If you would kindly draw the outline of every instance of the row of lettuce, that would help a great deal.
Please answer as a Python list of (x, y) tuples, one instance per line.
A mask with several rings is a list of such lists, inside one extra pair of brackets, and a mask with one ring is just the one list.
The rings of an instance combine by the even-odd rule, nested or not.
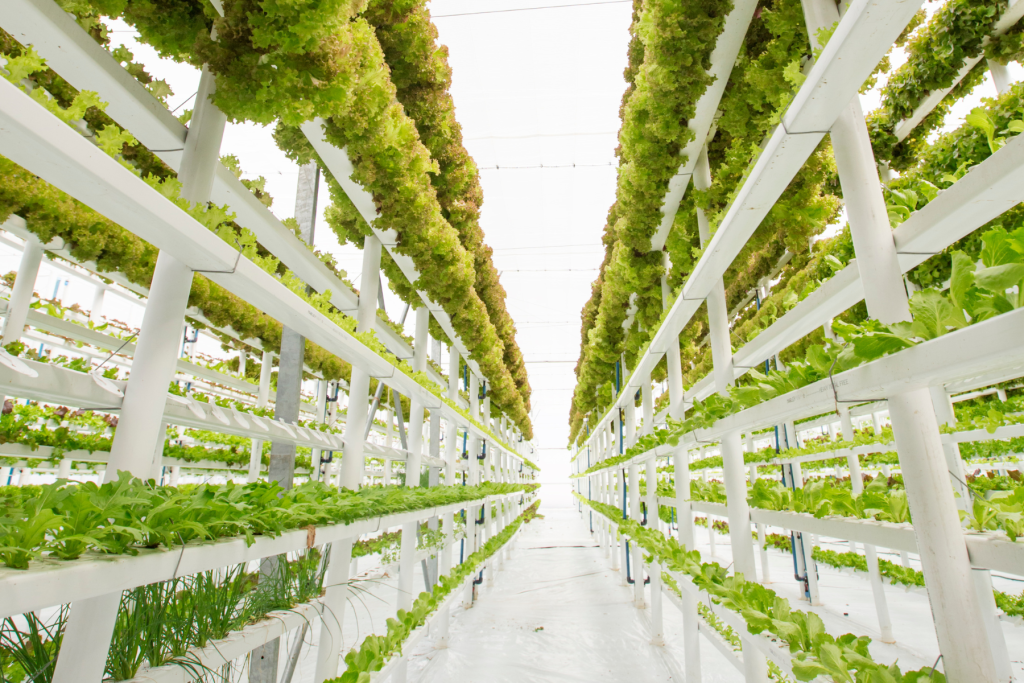
[(748, 632), (755, 636), (763, 634), (788, 645), (793, 674), (799, 681), (809, 681), (821, 676), (837, 680), (881, 680), (911, 683), (920, 680), (945, 681), (943, 674), (926, 667), (922, 670), (903, 672), (896, 663), (886, 665), (876, 662), (870, 651), (871, 637), (846, 634), (836, 637), (829, 634), (818, 614), (792, 609), (788, 600), (779, 596), (772, 590), (737, 573), (729, 574), (728, 569), (716, 563), (703, 563), (699, 551), (687, 549), (676, 540), (631, 519), (622, 519), (621, 511), (614, 507), (573, 495), (617, 526), (618, 532), (642, 548), (648, 562), (656, 562), (678, 583), (677, 578), (691, 582), (716, 604), (735, 613), (745, 622)]
[[(123, 592), (104, 672), (104, 680), (130, 680), (142, 670), (176, 663), (200, 675), (205, 667), (193, 661), (192, 651), (213, 646), (233, 632), (268, 618), (271, 612), (290, 611), (323, 596), (331, 548), (329, 543), (279, 557), (271, 570), (257, 573), (244, 563), (129, 589)], [(385, 659), (397, 653), (413, 628), (420, 626), (443, 598), (468, 577), (509, 540), (521, 525), (537, 516), (538, 500), (434, 586), (433, 591), (420, 594), (410, 612), (400, 611), (396, 619), (389, 619), (386, 636), (371, 635), (345, 657), (347, 670), (378, 671)], [(54, 665), (61, 646), (69, 612), (65, 605), (54, 615), (31, 613), (4, 620), (0, 635), (0, 660), (6, 680), (51, 680)], [(385, 563), (390, 552), (397, 558), (398, 532), (354, 544), (353, 557), (382, 552)], [(443, 539), (423, 539), (420, 548), (443, 549)], [(11, 495), (25, 497), (25, 488), (14, 490)], [(191, 487), (192, 494), (204, 487)], [(341, 680), (350, 680), (347, 671)], [(416, 507), (427, 507), (414, 500)]]
[(9, 487), (0, 524), (0, 558), (8, 568), (26, 569), (31, 561), (45, 553), (63, 560), (74, 560), (89, 550), (111, 554), (136, 554), (140, 548), (175, 547), (195, 541), (237, 537), (251, 545), (257, 536), (275, 537), (284, 532), (305, 527), (345, 523), (402, 512), (477, 500), (489, 496), (533, 491), (537, 486), (493, 483), (471, 486), (408, 487), (367, 487), (355, 492), (309, 481), (284, 491), (277, 483), (258, 482), (241, 485), (231, 483), (176, 487), (154, 485), (121, 472), (117, 479), (100, 485), (92, 482), (74, 483), (62, 480), (39, 487)]

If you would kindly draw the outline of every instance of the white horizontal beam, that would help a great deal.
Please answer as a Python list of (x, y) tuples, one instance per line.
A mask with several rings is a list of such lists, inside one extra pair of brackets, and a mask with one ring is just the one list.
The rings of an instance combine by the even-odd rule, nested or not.
[[(1002, 149), (971, 169), (969, 173), (911, 216), (893, 231), (902, 272), (908, 272), (929, 258), (1024, 201), (1024, 186), (1018, 179), (1024, 171), (1024, 136), (1017, 136), (1010, 139)], [(852, 260), (847, 266), (734, 354), (735, 378), (746, 374), (748, 369), (799, 340), (863, 299), (864, 292), (856, 260)], [(709, 375), (687, 392), (687, 399), (705, 398), (713, 392), (713, 382)]]
[(1024, 375), (1024, 347), (1017, 343), (1024, 328), (1024, 309), (1020, 309), (980, 322), (833, 376), (832, 381), (827, 378), (769, 400), (718, 421), (710, 429), (698, 430), (694, 436), (702, 441), (717, 440), (729, 430), (737, 429), (744, 434), (786, 420), (836, 410), (837, 401), (869, 402), (916, 389), (942, 385), (955, 381), (968, 381), (996, 368), (1002, 368), (1019, 376)]
[(324, 607), (321, 597), (288, 609), (269, 612), (261, 621), (246, 626), (240, 630), (231, 632), (224, 638), (211, 643), (203, 648), (191, 647), (181, 659), (181, 664), (172, 663), (153, 668), (145, 667), (125, 683), (190, 683), (195, 680), (195, 670), (215, 671), (257, 648), (305, 624), (310, 624), (324, 615)]
[[(834, 516), (818, 518), (810, 514), (785, 511), (776, 511), (751, 507), (750, 512), (751, 522), (821, 536), (852, 541), (898, 550), (918, 553), (916, 537), (912, 525), (906, 523), (898, 524), (868, 519)], [(991, 532), (980, 533), (967, 531), (964, 535), (972, 565), (976, 567), (1000, 571), (1016, 575), (1024, 575), (1024, 544), (1011, 542), (1003, 533)], [(696, 501), (692, 501), (691, 506), (696, 511), (720, 517), (727, 517), (727, 505)], [(675, 507), (677, 499), (658, 497), (659, 506)]]
[(165, 250), (192, 269), (198, 271), (327, 351), (364, 368), (373, 376), (405, 395), (418, 397), (428, 409), (438, 407), (440, 399), (357, 340), (249, 260), (239, 255), (235, 250), (129, 171), (48, 112), (12, 84), (4, 80), (0, 84), (0, 151), (17, 163), (159, 248)]
[[(343, 188), (352, 203), (382, 244), (408, 281), (415, 287), (419, 274), (411, 258), (397, 251), (397, 234), (393, 229), (380, 227), (376, 222), (380, 215), (371, 194), (351, 178), (355, 170), (345, 149), (339, 149), (324, 138), (324, 121), (318, 118), (301, 124), (301, 129), (333, 176)], [(455, 332), (448, 315), (441, 306), (433, 302), (425, 291), (417, 290), (417, 294), (467, 363), (474, 374), (485, 380), (476, 361), (470, 358), (467, 348)]]
[[(170, 424), (245, 437), (274, 441), (327, 450), (343, 450), (344, 443), (341, 436), (265, 418), (255, 415), (200, 402), (195, 399), (168, 394), (164, 410), (164, 420)], [(31, 377), (0, 364), (0, 386), (6, 395), (100, 411), (115, 412), (121, 409), (126, 382), (106, 379), (51, 364), (21, 359), (37, 376)]]
[[(984, 57), (983, 49), (976, 57), (966, 57), (964, 65), (959, 71), (949, 87), (929, 91), (928, 95), (916, 108), (909, 119), (905, 119), (898, 124), (895, 130), (895, 135), (898, 141), (904, 140), (967, 75)], [(1024, 3), (1019, 0), (1011, 0), (1010, 5), (997, 21), (993, 29), (992, 36), (999, 36), (1004, 34), (1018, 22), (1024, 15)], [(986, 45), (991, 41), (987, 36), (982, 43)]]
[[(108, 104), (104, 111), (175, 171), (180, 167), (187, 128), (139, 82), (52, 0), (12, 0), (0, 17), (0, 24), (23, 44), (31, 44), (55, 71), (78, 89), (96, 91)], [(260, 243), (281, 260), (304, 282), (319, 292), (332, 291), (331, 303), (345, 314), (353, 314), (357, 307), (358, 295), (323, 263), (249, 191), (233, 173), (221, 164), (217, 166), (211, 200), (229, 206), (236, 215), (236, 222), (254, 233)], [(382, 321), (376, 320), (373, 328), (380, 339), (394, 353), (404, 358), (413, 355), (410, 345)]]
[[(137, 555), (109, 555), (90, 552), (76, 560), (66, 561), (47, 557), (32, 562), (27, 570), (0, 568), (0, 618), (21, 614), (52, 606), (112, 593), (144, 585), (298, 550), (309, 547), (309, 532), (304, 528), (286, 532), (275, 538), (258, 535), (249, 547), (243, 537), (227, 538), (205, 543), (191, 543), (175, 548), (140, 549)], [(353, 523), (316, 527), (313, 545), (321, 545), (404, 524), (455, 513), (469, 505), (478, 505), (483, 498), (434, 508), (430, 508), (365, 519)], [(487, 496), (487, 503), (520, 496), (522, 492), (500, 496)]]

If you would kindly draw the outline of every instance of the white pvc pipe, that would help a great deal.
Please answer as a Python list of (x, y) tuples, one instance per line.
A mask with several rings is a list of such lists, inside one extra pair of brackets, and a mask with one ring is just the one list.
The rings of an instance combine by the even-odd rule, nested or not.
[(987, 60), (987, 66), (992, 78), (997, 94), (1002, 95), (1007, 92), (1012, 84), (1012, 78), (1007, 66), (992, 60)]
[(101, 284), (97, 284), (95, 288), (93, 300), (90, 312), (90, 321), (97, 324), (101, 322), (103, 317), (103, 310), (105, 299), (106, 287)]
[[(630, 544), (630, 559), (633, 577), (634, 603), (638, 609), (643, 609), (645, 605), (642, 552), (635, 540)], [(629, 517), (639, 523), (641, 516), (641, 504), (639, 490), (639, 466), (631, 463), (628, 468), (628, 489)]]
[(318, 683), (337, 677), (342, 643), (342, 626), (348, 595), (348, 581), (350, 577), (353, 539), (347, 538), (332, 544), (330, 560), (325, 581), (324, 608), (317, 648), (317, 660), (314, 681)]
[[(959, 444), (955, 443), (943, 443), (943, 451), (952, 486), (957, 495), (956, 504), (959, 509), (969, 513), (971, 509), (970, 492), (966, 485), (966, 479)], [(949, 395), (942, 386), (929, 387), (929, 389), (937, 420), (940, 425), (955, 426), (956, 420), (952, 402)]]
[[(256, 407), (261, 409), (268, 404), (273, 360), (273, 355), (268, 351), (263, 351), (260, 374), (260, 382), (257, 396)], [(262, 453), (263, 439), (252, 439), (247, 481), (251, 483), (258, 481), (262, 462)]]
[(995, 602), (990, 570), (974, 568), (972, 572), (975, 588), (975, 592), (981, 605), (997, 671), (997, 679), (1001, 682), (1008, 682), (1013, 680), (1011, 663), (999, 615), (999, 611)]
[(953, 681), (993, 682), (999, 680), (988, 629), (980, 601), (976, 592), (963, 532), (949, 485), (938, 427), (928, 390), (919, 389), (889, 397), (889, 409), (903, 473), (922, 565), (947, 679)]
[(2, 346), (18, 341), (21, 337), (25, 326), (44, 249), (38, 240), (33, 237), (26, 240), (23, 249), (18, 272), (13, 288), (3, 329)]

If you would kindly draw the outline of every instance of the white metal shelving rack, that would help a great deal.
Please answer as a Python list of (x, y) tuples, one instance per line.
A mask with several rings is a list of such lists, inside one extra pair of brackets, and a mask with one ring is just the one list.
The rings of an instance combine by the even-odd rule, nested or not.
[[(472, 358), (469, 406), (459, 398), (459, 356), (468, 356), (443, 309), (421, 293), (424, 309), (417, 317), (416, 343), (412, 347), (377, 316), (381, 242), (374, 237), (365, 246), (361, 297), (337, 277), (217, 160), (224, 118), (207, 98), (216, 84), (205, 71), (190, 128), (186, 128), (52, 0), (17, 0), (0, 10), (0, 25), (23, 44), (31, 44), (55, 71), (77, 89), (98, 92), (110, 116), (179, 173), (185, 199), (227, 205), (242, 225), (313, 290), (332, 292), (331, 304), (358, 320), (358, 332), (373, 330), (389, 350), (443, 385), (446, 379), (427, 365), (427, 316), (432, 314), (453, 342), (447, 389), (453, 407), (338, 326), (215, 235), (7, 81), (0, 82), (0, 153), (161, 250), (152, 287), (147, 292), (90, 264), (78, 264), (147, 297), (147, 313), (137, 345), (120, 351), (133, 356), (129, 382), (118, 382), (42, 363), (11, 361), (0, 372), (0, 384), (7, 395), (122, 412), (121, 428), (133, 430), (104, 459), (145, 478), (153, 465), (145, 455), (157, 434), (139, 434), (145, 425), (169, 423), (344, 453), (339, 484), (353, 489), (377, 473), (366, 468), (365, 457), (404, 461), (410, 473), (426, 466), (452, 484), (461, 468), (470, 481), (521, 482), (532, 477), (518, 430), (491, 419), (489, 398), (478, 400), (481, 372)], [(354, 367), (343, 437), (167, 394), (165, 387), (177, 371), (243, 392), (253, 390), (236, 379), (171, 357), (168, 333), (188, 316), (207, 322), (184, 305), (193, 271), (199, 273)], [(69, 602), (73, 603), (53, 681), (100, 681), (122, 589), (310, 547), (310, 531), (304, 529), (273, 538), (258, 538), (250, 548), (237, 539), (118, 557), (91, 555), (76, 562), (37, 561), (26, 571), (0, 570), (0, 609), (6, 617)], [(530, 496), (518, 493), (317, 529), (315, 544), (332, 543), (327, 594), (297, 611), (306, 616), (343, 614), (352, 543), (362, 534), (396, 526), (403, 528), (398, 607), (411, 607), (416, 533), (424, 520), (438, 525), (446, 538), (454, 539), (452, 514), (463, 509), (472, 520), (483, 507), (484, 527), (472, 526), (470, 551), (511, 522), (528, 505)], [(368, 384), (371, 377), (412, 400), (409, 451), (367, 443), (362, 429), (369, 416)], [(243, 654), (284, 633), (295, 617), (271, 627), (265, 621), (216, 645), (224, 650), (195, 653), (203, 662)], [(317, 682), (338, 675), (340, 621), (322, 617)], [(66, 322), (26, 313), (26, 322), (46, 334), (68, 336), (105, 349), (116, 341)], [(40, 245), (14, 217), (9, 227), (25, 239), (30, 262), (47, 248), (75, 264), (63, 244)], [(352, 173), (345, 152), (312, 140), (342, 184)], [(376, 231), (412, 283), (418, 278), (410, 261), (394, 251), (395, 237), (390, 231)], [(32, 283), (14, 289), (9, 315), (28, 307)], [(470, 463), (461, 466), (456, 444), (460, 428), (470, 439)], [(422, 424), (425, 409), (432, 413), (430, 452), (423, 455)], [(444, 631), (453, 596), (430, 618)], [(152, 671), (145, 680), (182, 680), (181, 671)], [(396, 657), (373, 680), (402, 672), (401, 657)], [(445, 453), (440, 453), (440, 418), (447, 423)], [(450, 553), (441, 553), (439, 574), (450, 570)], [(358, 207), (365, 205), (365, 193), (349, 188)], [(482, 447), (487, 451), (482, 469), (474, 455)], [(257, 404), (270, 398), (262, 388)], [(495, 557), (499, 566), (507, 546)]]
[[(905, 297), (900, 275), (1024, 200), (1019, 178), (1024, 157), (1024, 139), (1015, 138), (898, 227), (886, 243), (889, 228), (883, 205), (879, 221), (877, 175), (857, 101), (857, 90), (920, 6), (920, 1), (844, 3), (841, 19), (830, 2), (807, 0), (803, 2), (809, 33), (838, 20), (835, 30), (749, 174), (676, 300), (670, 302), (664, 282), (666, 317), (613, 400), (573, 458), (577, 474), (622, 452), (669, 415), (679, 418), (691, 402), (724, 390), (732, 381), (866, 297), (870, 313), (886, 322), (900, 321), (899, 297)], [(992, 626), (991, 583), (985, 588), (987, 569), (1024, 574), (1024, 554), (1001, 533), (964, 533), (958, 526), (946, 463), (949, 444), (981, 434), (939, 436), (937, 421), (949, 420), (949, 395), (1024, 376), (1024, 356), (1015, 350), (1024, 317), (1011, 313), (920, 345), (778, 397), (718, 421), (712, 428), (686, 435), (678, 448), (663, 446), (577, 479), (577, 493), (639, 517), (639, 468), (646, 469), (648, 511), (660, 504), (676, 508), (681, 544), (693, 545), (693, 512), (729, 519), (735, 570), (756, 577), (750, 529), (753, 523), (761, 534), (767, 525), (863, 542), (871, 564), (874, 545), (921, 553), (948, 680), (1005, 680), (1007, 659)], [(748, 509), (740, 436), (774, 425), (791, 434), (793, 420), (837, 411), (847, 440), (852, 438), (849, 404), (887, 401), (916, 523), (915, 528), (870, 521)], [(826, 133), (831, 132), (858, 258), (739, 350), (732, 352), (720, 280), (750, 236)], [(651, 246), (662, 247), (690, 178), (699, 181), (701, 151), (713, 124), (706, 113), (717, 109), (725, 79), (721, 78), (702, 97), (690, 125), (696, 137), (663, 202), (663, 220)], [(679, 358), (678, 336), (704, 302), (708, 303), (715, 371), (684, 393)], [(689, 501), (689, 453), (712, 441), (721, 445), (728, 505)], [(744, 643), (738, 665), (748, 681), (766, 681), (766, 656), (787, 672), (789, 655), (780, 658), (778, 648), (748, 633), (742, 621), (728, 615)], [(712, 56), (712, 73), (728, 74), (750, 18), (753, 4), (736, 3)], [(710, 633), (697, 614), (693, 593), (681, 579), (687, 662), (698, 662), (697, 635)], [(613, 526), (598, 515), (593, 526), (614, 567), (625, 571), (627, 546), (616, 542)], [(667, 356), (670, 409), (655, 417), (651, 392), (651, 371)], [(658, 500), (655, 489), (657, 459), (667, 457), (674, 461), (677, 498)], [(1016, 1), (996, 24), (995, 34), (1004, 33), (1024, 15), (1024, 3)], [(926, 101), (901, 131), (921, 120), (942, 98)], [(643, 393), (643, 427), (637, 424), (634, 395)], [(657, 606), (653, 638), (659, 637), (660, 610)], [(643, 604), (642, 581), (635, 582), (638, 604)], [(1017, 427), (1003, 429), (1001, 437), (1017, 436)], [(686, 679), (700, 680), (699, 662)], [(641, 566), (640, 550), (633, 548), (633, 565)]]

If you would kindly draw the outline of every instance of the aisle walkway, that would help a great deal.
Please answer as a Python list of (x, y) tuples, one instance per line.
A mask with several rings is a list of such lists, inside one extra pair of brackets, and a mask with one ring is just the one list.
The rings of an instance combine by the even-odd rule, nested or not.
[[(612, 572), (576, 510), (565, 508), (546, 508), (542, 503), (541, 512), (545, 517), (526, 526), (504, 571), (497, 574), (493, 588), (484, 588), (472, 610), (456, 609), (451, 627), (450, 648), (436, 651), (429, 638), (414, 650), (409, 671), (409, 683), (516, 683), (640, 681), (651, 683), (672, 681), (673, 656), (650, 643), (649, 617), (632, 605), (631, 590), (622, 586), (618, 572)], [(720, 679), (712, 675), (707, 680), (735, 680), (732, 675)]]

